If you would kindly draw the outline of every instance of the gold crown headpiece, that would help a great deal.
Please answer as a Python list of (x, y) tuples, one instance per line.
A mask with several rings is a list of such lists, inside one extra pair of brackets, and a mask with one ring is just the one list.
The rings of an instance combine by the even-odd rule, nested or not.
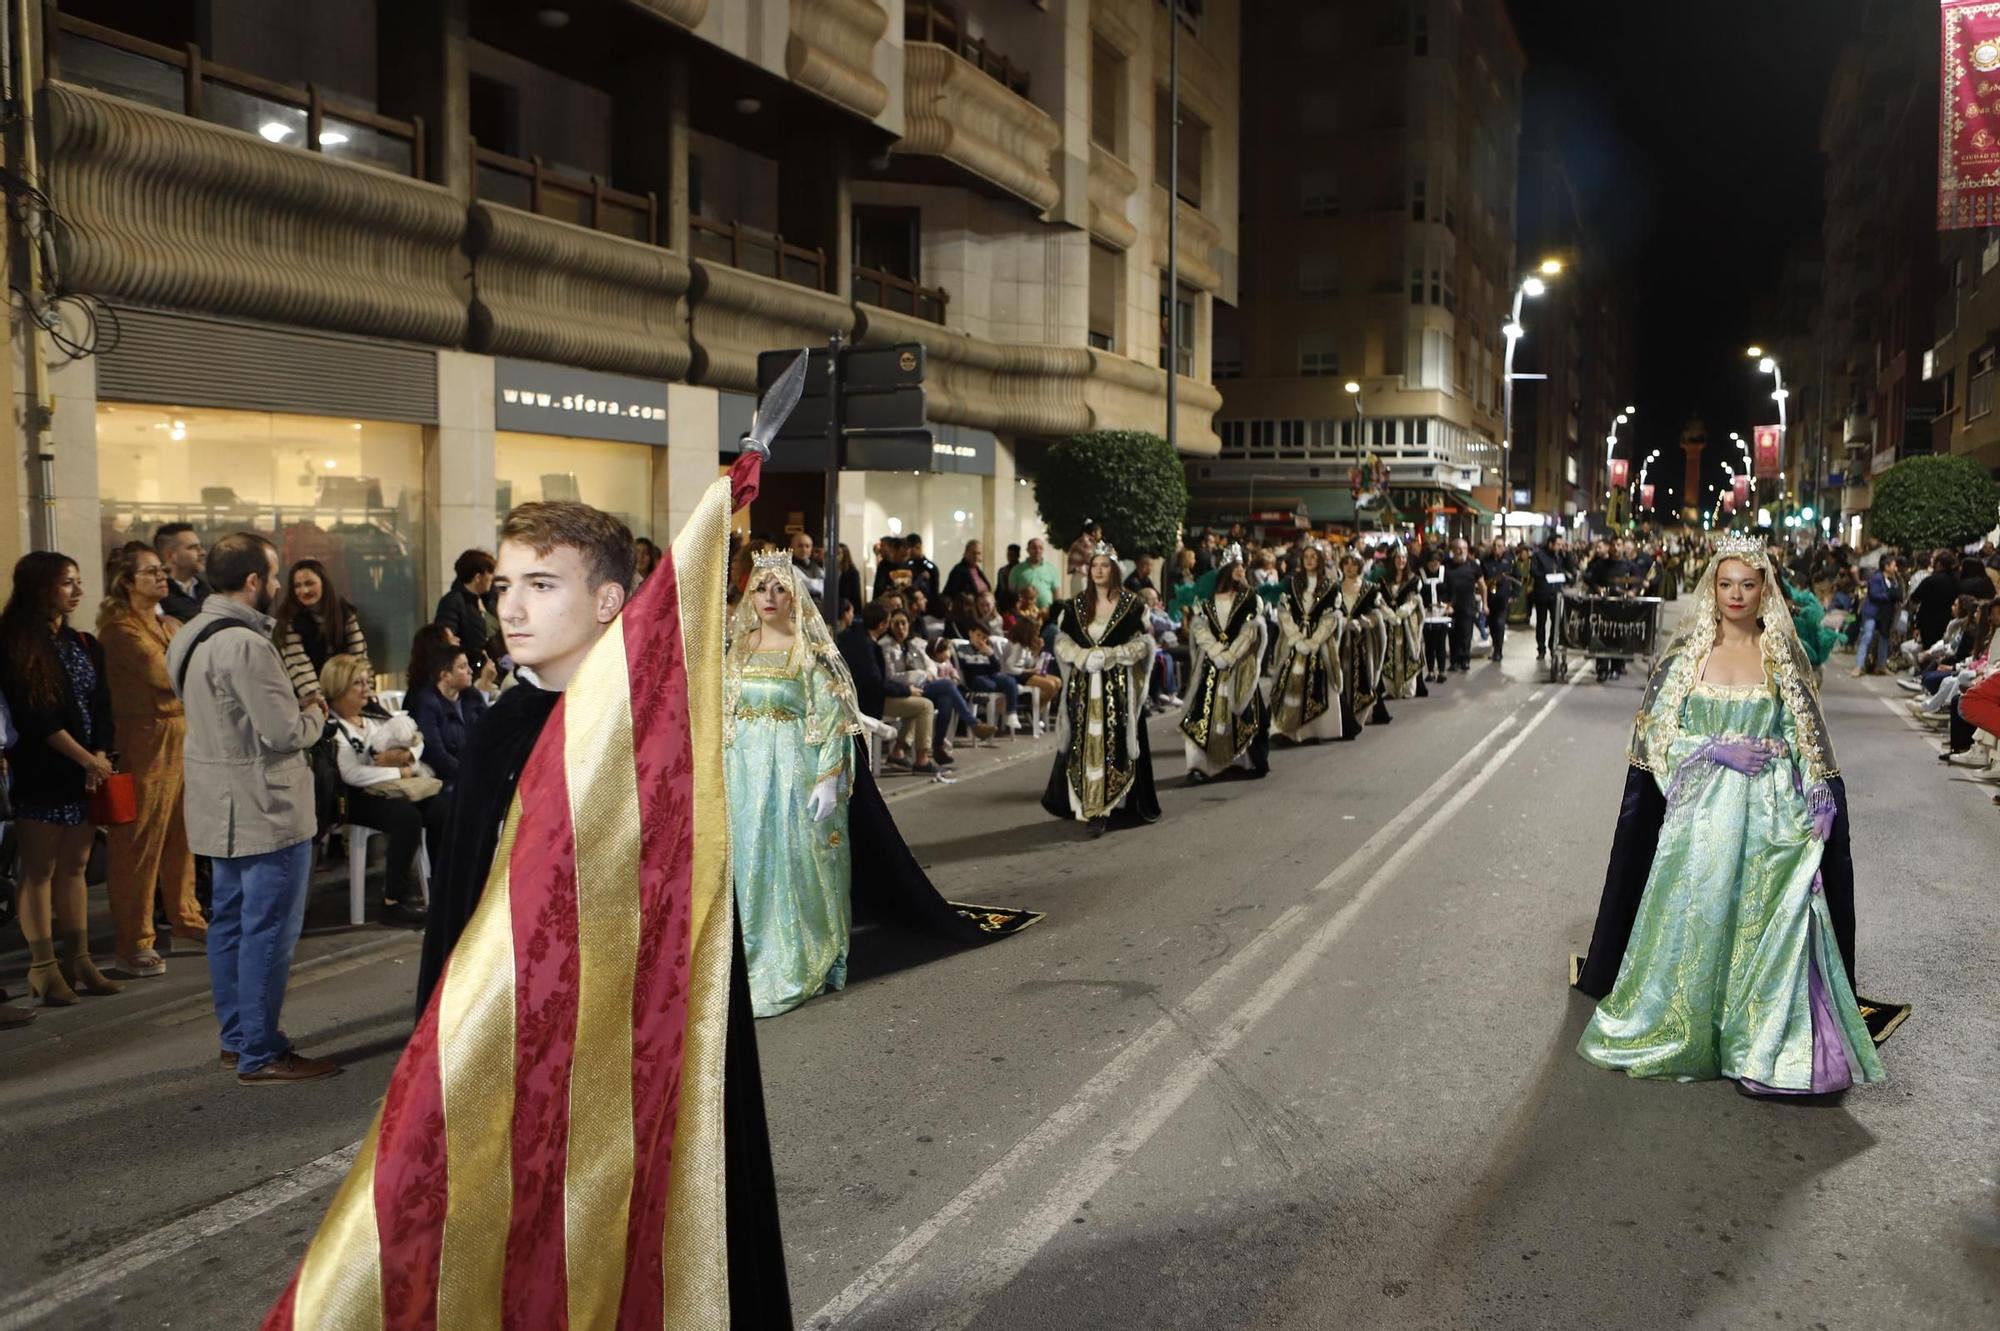
[(1717, 558), (1729, 557), (1742, 558), (1748, 556), (1764, 557), (1767, 551), (1761, 539), (1753, 535), (1733, 533), (1722, 537), (1716, 544), (1714, 552)]

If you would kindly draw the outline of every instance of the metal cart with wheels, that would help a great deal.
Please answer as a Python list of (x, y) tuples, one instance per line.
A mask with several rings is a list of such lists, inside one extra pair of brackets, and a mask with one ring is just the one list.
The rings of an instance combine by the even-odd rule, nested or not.
[(1569, 593), (1559, 598), (1557, 630), (1552, 679), (1559, 681), (1567, 675), (1569, 649), (1594, 660), (1625, 661), (1651, 657), (1655, 651), (1661, 601), (1658, 597), (1595, 596)]

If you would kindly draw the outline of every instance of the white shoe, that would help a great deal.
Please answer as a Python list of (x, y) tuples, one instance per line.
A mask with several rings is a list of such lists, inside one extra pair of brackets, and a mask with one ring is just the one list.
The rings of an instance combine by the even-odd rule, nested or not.
[(1896, 686), (1911, 692), (1920, 692), (1922, 685), (1917, 681), (1905, 677), (1894, 680)]

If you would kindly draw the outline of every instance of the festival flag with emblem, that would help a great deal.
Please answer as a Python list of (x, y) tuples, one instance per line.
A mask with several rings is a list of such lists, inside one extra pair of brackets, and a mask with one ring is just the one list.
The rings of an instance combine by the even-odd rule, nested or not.
[(466, 1328), (728, 1328), (730, 1321), (723, 1088), (734, 933), (721, 732), (727, 541), (731, 511), (755, 495), (764, 444), (754, 438), (730, 475), (711, 485), (665, 559), (583, 661), (525, 764), (481, 900), (396, 1068), (383, 1103), (290, 1286), (264, 1322), (266, 1331), (461, 1331)]
[(2000, 0), (1941, 0), (1941, 67), (1939, 125), (1938, 224), (1941, 230), (2000, 225)]

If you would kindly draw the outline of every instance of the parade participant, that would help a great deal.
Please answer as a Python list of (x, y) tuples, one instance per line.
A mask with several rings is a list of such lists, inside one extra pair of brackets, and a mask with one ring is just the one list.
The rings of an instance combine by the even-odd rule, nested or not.
[[(518, 776), (482, 894), (393, 1073), (385, 1098), (292, 1283), (265, 1321), (266, 1331), (421, 1325), (772, 1327), (792, 1325), (749, 995), (732, 894), (722, 721), (729, 514), (754, 496), (766, 440), (751, 435), (729, 476), (710, 485), (664, 560), (628, 605), (634, 549), (622, 522), (578, 503), (531, 504), (510, 514), (499, 550), (500, 614), (512, 654), (563, 692)], [(771, 393), (796, 398), (807, 360), (803, 353)], [(789, 407), (760, 414), (758, 431), (775, 435)]]
[(1491, 648), (1490, 660), (1496, 663), (1502, 662), (1508, 612), (1513, 596), (1521, 584), (1514, 567), (1514, 561), (1501, 538), (1495, 537), (1488, 553), (1478, 561), (1486, 590), (1487, 617)]
[(1121, 587), (1118, 564), (1107, 554), (1092, 558), (1086, 591), (1057, 604), (1052, 625), (1063, 682), (1057, 753), (1041, 804), (1052, 816), (1086, 821), (1093, 836), (1103, 835), (1113, 814), (1122, 814), (1125, 821), (1156, 822), (1161, 812), (1154, 784), (1148, 737), (1142, 714), (1155, 651), (1141, 598)]
[(1365, 710), (1370, 724), (1383, 724), (1392, 720), (1381, 695), (1381, 676), (1388, 643), (1387, 620), (1379, 586), (1364, 581), (1361, 558), (1350, 549), (1340, 560), (1341, 580), (1339, 589), (1344, 622), (1340, 637), (1340, 673), (1349, 714), (1358, 718)]
[(1535, 628), (1538, 661), (1545, 659), (1548, 651), (1560, 645), (1555, 640), (1559, 599), (1574, 577), (1575, 571), (1566, 539), (1556, 531), (1540, 546), (1534, 549), (1530, 558), (1529, 601)]
[(1342, 686), (1337, 649), (1343, 622), (1338, 586), (1323, 549), (1310, 543), (1300, 550), (1298, 571), (1288, 580), (1279, 613), (1277, 663), (1272, 690), (1271, 732), (1295, 743), (1355, 738), (1360, 724), (1346, 708), (1349, 700)]
[[(1822, 1094), (1884, 1077), (1851, 984), (1852, 870), (1846, 860), (1837, 769), (1806, 657), (1760, 541), (1726, 536), (1696, 585), (1691, 612), (1653, 670), (1627, 752), (1632, 766), (1595, 937), (1577, 985), (1603, 997), (1577, 1048), (1587, 1061), (1638, 1076), (1691, 1080), (1728, 1077), (1749, 1094)], [(1645, 880), (1635, 902), (1630, 888), (1644, 861)]]
[(1469, 672), (1474, 634), (1480, 617), (1485, 613), (1487, 591), (1480, 562), (1472, 557), (1467, 542), (1459, 538), (1451, 543), (1449, 558), (1445, 562), (1445, 589), (1453, 612), (1450, 645), (1450, 669), (1460, 672)]
[(1383, 668), (1383, 695), (1401, 698), (1428, 697), (1428, 688), (1424, 676), (1423, 623), (1423, 602), (1420, 594), (1421, 578), (1401, 544), (1391, 547), (1384, 560), (1380, 588), (1387, 621), (1387, 642)]
[(1444, 683), (1448, 676), (1451, 609), (1444, 583), (1443, 556), (1435, 547), (1425, 555), (1424, 570), (1419, 579), (1419, 597), (1422, 609), (1423, 657), (1425, 680), (1430, 683)]
[(1190, 681), (1179, 726), (1183, 734), (1189, 784), (1200, 784), (1235, 767), (1260, 777), (1268, 772), (1270, 716), (1259, 684), (1266, 632), (1258, 598), (1242, 565), (1232, 563), (1222, 569), (1213, 594), (1196, 604), (1191, 624)]
[(847, 815), (853, 735), (864, 733), (852, 678), (789, 556), (759, 556), (749, 586), (732, 619), (724, 677), (724, 738), (735, 894), (742, 927), (753, 1010), (759, 1018), (780, 1014), (827, 990), (845, 985), (851, 918)]

